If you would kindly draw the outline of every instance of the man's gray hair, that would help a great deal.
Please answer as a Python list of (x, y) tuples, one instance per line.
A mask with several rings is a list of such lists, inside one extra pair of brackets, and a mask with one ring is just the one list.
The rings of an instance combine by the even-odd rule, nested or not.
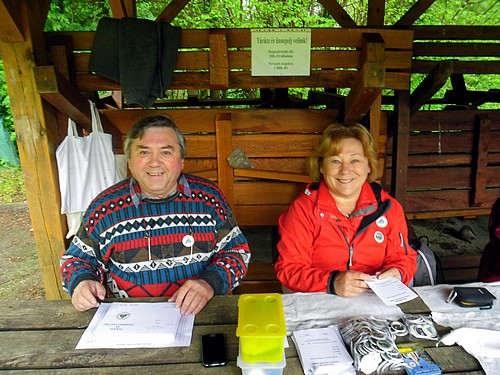
[(150, 128), (169, 128), (175, 131), (178, 145), (179, 143), (181, 154), (181, 158), (185, 160), (186, 150), (186, 143), (184, 135), (181, 131), (176, 125), (174, 120), (171, 116), (167, 115), (168, 116), (152, 116), (144, 118), (133, 125), (131, 129), (128, 133), (125, 142), (124, 146), (125, 150), (125, 155), (129, 161), (131, 154), (131, 145), (133, 140), (137, 139), (141, 139), (144, 135), (145, 131)]

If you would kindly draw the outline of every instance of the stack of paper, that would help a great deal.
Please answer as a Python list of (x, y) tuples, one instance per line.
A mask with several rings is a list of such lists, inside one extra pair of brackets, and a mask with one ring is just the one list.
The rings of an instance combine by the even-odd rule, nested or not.
[(295, 343), (305, 375), (317, 375), (356, 374), (353, 364), (353, 359), (347, 351), (338, 329), (335, 325), (330, 327), (309, 329), (301, 330), (293, 332), (292, 337)]
[[(122, 348), (180, 346), (173, 343), (179, 335), (178, 329), (186, 323), (182, 321), (184, 317), (174, 303), (163, 302), (153, 303), (139, 303), (116, 302), (101, 304), (75, 349), (94, 348)], [(191, 333), (194, 320), (194, 315), (190, 321)]]

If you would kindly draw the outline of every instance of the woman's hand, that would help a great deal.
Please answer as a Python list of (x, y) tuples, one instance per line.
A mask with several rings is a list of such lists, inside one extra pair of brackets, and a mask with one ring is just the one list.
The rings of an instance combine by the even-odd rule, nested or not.
[(340, 296), (345, 297), (355, 297), (362, 294), (369, 288), (365, 281), (372, 279), (372, 276), (362, 272), (356, 271), (345, 271), (339, 273), (336, 277), (334, 283), (335, 293)]
[(382, 270), (377, 272), (375, 276), (379, 279), (387, 278), (392, 276), (401, 281), (402, 277), (400, 272), (397, 268), (393, 267), (391, 268), (384, 269)]

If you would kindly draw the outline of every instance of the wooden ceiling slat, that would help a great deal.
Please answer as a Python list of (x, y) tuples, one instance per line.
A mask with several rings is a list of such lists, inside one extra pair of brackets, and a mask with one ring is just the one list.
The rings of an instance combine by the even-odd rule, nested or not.
[(16, 1), (0, 0), (0, 40), (7, 43), (14, 43), (23, 42), (24, 38), (17, 17), (19, 13), (19, 3)]
[(337, 0), (318, 0), (323, 6), (332, 16), (339, 24), (341, 27), (345, 27), (347, 28), (351, 27), (355, 27), (359, 26), (356, 23), (339, 3)]
[(400, 20), (395, 23), (396, 26), (410, 26), (433, 4), (435, 0), (418, 0), (408, 11), (405, 15), (402, 16)]
[(158, 21), (171, 22), (184, 7), (189, 1), (190, 0), (172, 0), (170, 3), (157, 18), (156, 21)]
[(367, 26), (384, 26), (385, 4), (385, 0), (369, 0), (368, 5)]
[(118, 19), (126, 17), (130, 17), (135, 18), (136, 16), (136, 0), (108, 0), (113, 14), (113, 17)]

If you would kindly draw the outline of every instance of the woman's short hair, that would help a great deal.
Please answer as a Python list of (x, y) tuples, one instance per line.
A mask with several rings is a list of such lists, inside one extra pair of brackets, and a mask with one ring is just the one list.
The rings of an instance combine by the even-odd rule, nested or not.
[(178, 145), (180, 146), (181, 156), (182, 159), (185, 159), (186, 151), (186, 143), (185, 138), (183, 134), (180, 129), (176, 125), (174, 119), (169, 115), (165, 116), (152, 116), (144, 118), (133, 125), (131, 129), (128, 133), (124, 145), (126, 158), (130, 160), (131, 152), (131, 145), (133, 140), (137, 139), (141, 139), (144, 135), (146, 130), (150, 128), (169, 128), (175, 131)]
[(345, 124), (335, 123), (328, 126), (324, 131), (319, 145), (314, 148), (308, 159), (308, 164), (309, 176), (313, 181), (318, 182), (322, 179), (322, 175), (320, 170), (322, 166), (324, 158), (339, 154), (341, 150), (341, 144), (343, 140), (351, 138), (359, 140), (362, 144), (364, 156), (368, 159), (371, 170), (367, 178), (367, 182), (372, 182), (377, 179), (378, 159), (377, 149), (375, 150), (373, 138), (368, 130), (362, 125), (358, 123)]

